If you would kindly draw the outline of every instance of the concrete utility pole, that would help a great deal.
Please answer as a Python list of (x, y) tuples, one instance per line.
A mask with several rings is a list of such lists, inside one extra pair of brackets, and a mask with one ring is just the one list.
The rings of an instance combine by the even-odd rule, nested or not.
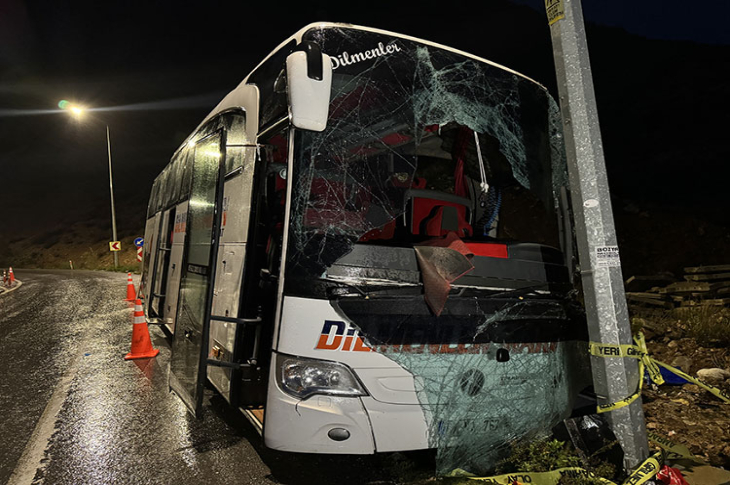
[[(588, 323), (590, 341), (610, 344), (632, 344), (632, 338), (625, 295), (601, 139), (583, 18), (580, 0), (545, 0), (550, 25), (562, 115), (579, 257)], [(611, 358), (591, 357), (594, 386), (600, 404), (610, 404), (621, 400), (636, 392), (639, 383), (638, 360), (630, 358)], [(625, 456), (624, 465), (628, 470), (637, 466), (649, 455), (641, 396), (629, 405), (607, 413), (609, 422), (623, 449)]]

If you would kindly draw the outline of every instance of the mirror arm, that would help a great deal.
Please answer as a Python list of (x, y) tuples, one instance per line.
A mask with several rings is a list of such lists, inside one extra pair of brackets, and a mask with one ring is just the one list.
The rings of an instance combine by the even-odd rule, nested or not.
[(305, 52), (307, 60), (307, 76), (311, 79), (319, 81), (323, 81), (323, 58), (321, 48), (315, 43), (311, 41), (303, 41), (296, 47), (294, 51), (301, 51)]

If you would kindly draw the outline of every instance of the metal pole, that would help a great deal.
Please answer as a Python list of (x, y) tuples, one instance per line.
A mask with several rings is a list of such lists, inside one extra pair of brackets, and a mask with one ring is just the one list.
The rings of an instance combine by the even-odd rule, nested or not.
[[(110, 134), (108, 125), (106, 126), (107, 142), (108, 154), (109, 176), (109, 182), (111, 202), (112, 231), (112, 237), (113, 241), (117, 241), (117, 237), (116, 220), (115, 213), (114, 194), (113, 190), (112, 167), (111, 149), (110, 142)], [(118, 266), (118, 251), (113, 251), (114, 259), (114, 268), (116, 269)]]
[[(562, 115), (579, 257), (588, 323), (589, 336), (592, 341), (613, 344), (632, 344), (632, 338), (620, 264), (595, 98), (580, 0), (545, 0), (551, 28), (551, 33)], [(619, 401), (636, 392), (640, 379), (637, 360), (629, 358), (611, 358), (591, 357), (594, 386), (600, 404), (608, 404)], [(612, 429), (624, 451), (624, 465), (628, 470), (637, 466), (649, 455), (641, 396), (630, 405), (607, 413)]]

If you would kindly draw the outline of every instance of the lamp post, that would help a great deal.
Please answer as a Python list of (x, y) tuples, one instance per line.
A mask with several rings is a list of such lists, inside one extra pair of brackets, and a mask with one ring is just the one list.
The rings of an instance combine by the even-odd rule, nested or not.
[[(109, 183), (111, 206), (112, 236), (112, 241), (117, 241), (117, 234), (114, 197), (113, 184), (111, 147), (110, 138), (110, 131), (107, 123), (106, 128), (107, 149), (108, 157)], [(75, 118), (80, 119), (86, 113), (86, 108), (76, 105), (72, 105), (67, 101), (63, 100), (58, 104), (61, 109), (68, 110)], [(118, 266), (118, 251), (113, 251), (114, 265), (115, 270)]]
[[(114, 194), (113, 188), (112, 165), (110, 135), (109, 125), (106, 125), (107, 146), (108, 152), (109, 181), (110, 196), (111, 204), (112, 232), (112, 240), (117, 242), (117, 235), (115, 211)], [(114, 268), (118, 268), (118, 251), (113, 251), (114, 263)]]

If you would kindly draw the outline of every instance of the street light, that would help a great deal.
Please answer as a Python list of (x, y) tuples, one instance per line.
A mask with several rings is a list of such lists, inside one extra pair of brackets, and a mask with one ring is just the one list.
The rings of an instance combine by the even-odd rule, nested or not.
[[(112, 232), (112, 240), (117, 242), (117, 235), (113, 184), (110, 136), (110, 131), (107, 123), (106, 129), (109, 176), (109, 183), (111, 206)], [(84, 115), (87, 109), (79, 105), (74, 105), (65, 100), (63, 100), (57, 105), (62, 109), (69, 111), (77, 120), (80, 120)], [(118, 251), (113, 251), (114, 263), (114, 268), (118, 268)]]
[(83, 107), (77, 106), (71, 106), (69, 109), (73, 116), (79, 119), (82, 117), (85, 111)]

